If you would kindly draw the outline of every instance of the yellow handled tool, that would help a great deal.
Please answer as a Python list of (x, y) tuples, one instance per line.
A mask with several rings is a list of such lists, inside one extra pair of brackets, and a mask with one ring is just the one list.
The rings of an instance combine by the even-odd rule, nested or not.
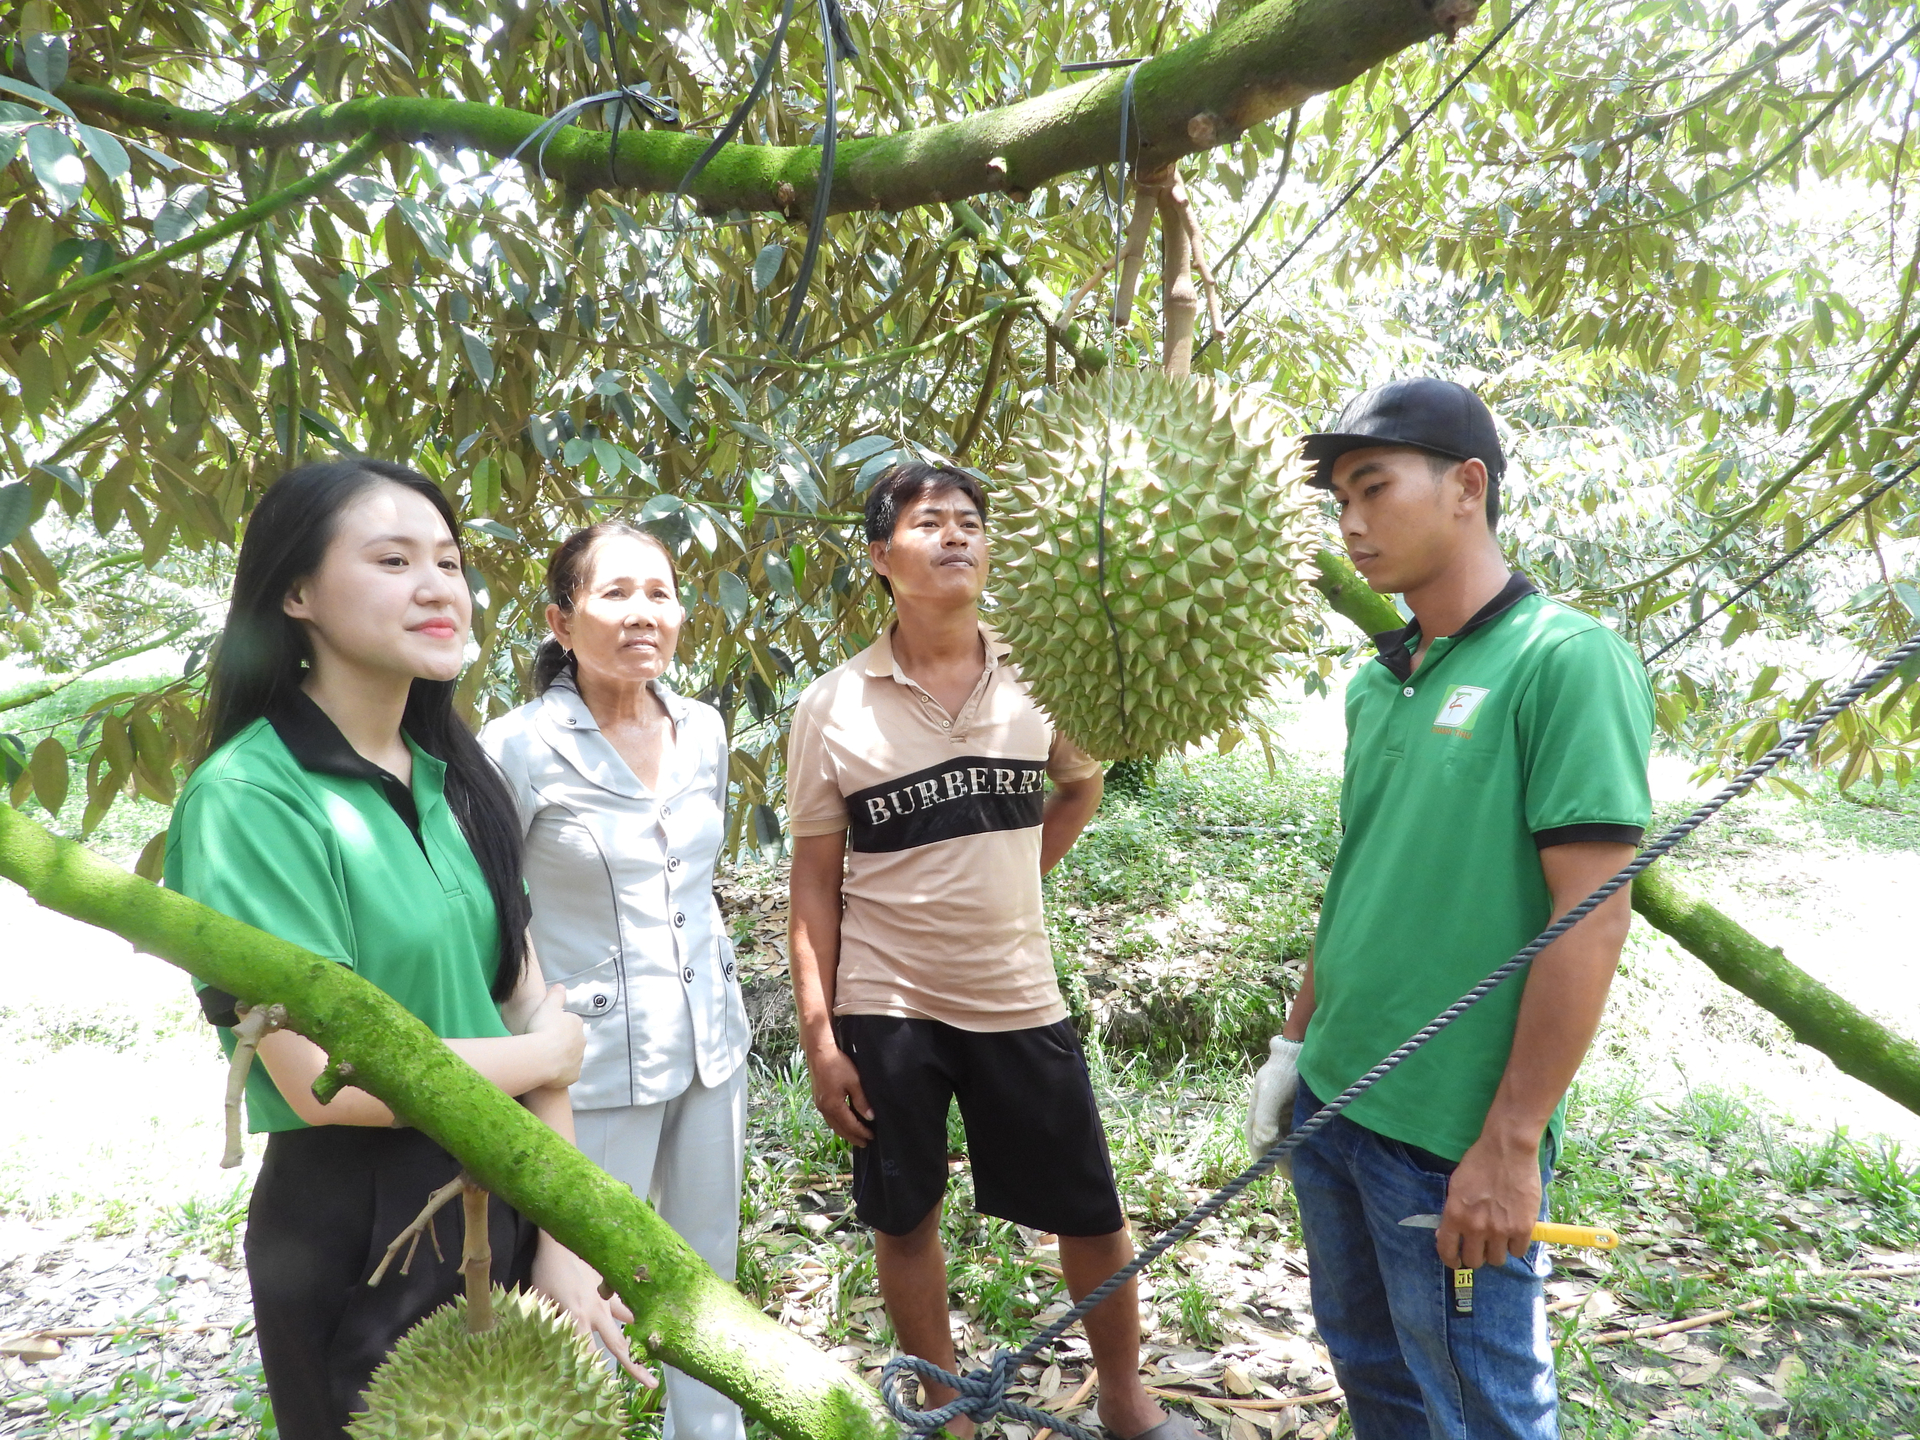
[[(1613, 1250), (1620, 1244), (1620, 1236), (1615, 1232), (1606, 1228), (1547, 1222), (1537, 1222), (1531, 1234), (1534, 1241), (1578, 1247)], [(1407, 1217), (1399, 1223), (1404, 1226), (1431, 1229), (1437, 1229), (1442, 1221), (1439, 1214), (1423, 1214)]]

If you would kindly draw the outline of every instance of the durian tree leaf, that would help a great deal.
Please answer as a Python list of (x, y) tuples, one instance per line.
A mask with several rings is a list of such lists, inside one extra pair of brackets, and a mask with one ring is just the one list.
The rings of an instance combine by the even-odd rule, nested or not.
[(85, 166), (69, 138), (53, 124), (42, 124), (30, 128), (25, 135), (25, 149), (35, 177), (58, 213), (76, 205), (85, 187), (86, 179)]
[(765, 291), (772, 285), (786, 257), (786, 246), (776, 240), (764, 246), (754, 260), (752, 271), (754, 287), (757, 291)]
[(722, 1390), (783, 1440), (891, 1440), (895, 1433), (874, 1392), (800, 1337), (764, 1315), (710, 1269), (650, 1206), (478, 1074), (391, 997), (352, 971), (137, 877), (74, 842), (59, 839), (16, 810), (0, 806), (0, 871), (45, 907), (123, 935), (141, 948), (250, 1003), (285, 1005), (293, 1029), (323, 1047), (332, 1063), (352, 1066), (352, 1080), (455, 1155), (471, 1175), (597, 1269), (635, 1314), (633, 1329), (648, 1354)]
[(30, 30), (20, 37), (20, 52), (29, 74), (42, 89), (49, 92), (57, 91), (66, 79), (69, 65), (69, 48), (66, 38), (61, 34)]
[(66, 797), (69, 777), (69, 754), (57, 738), (49, 737), (36, 745), (27, 768), (32, 778), (34, 796), (49, 815), (58, 815)]
[(33, 487), (24, 481), (0, 486), (0, 550), (12, 544), (31, 522), (35, 508)]

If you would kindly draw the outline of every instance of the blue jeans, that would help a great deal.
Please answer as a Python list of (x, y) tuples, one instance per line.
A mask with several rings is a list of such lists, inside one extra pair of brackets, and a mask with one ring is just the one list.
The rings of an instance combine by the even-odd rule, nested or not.
[[(1471, 1314), (1456, 1313), (1452, 1271), (1438, 1260), (1433, 1230), (1401, 1226), (1404, 1217), (1443, 1211), (1454, 1163), (1369, 1130), (1338, 1115), (1293, 1155), (1292, 1180), (1308, 1254), (1314, 1318), (1346, 1397), (1355, 1440), (1550, 1440), (1558, 1435), (1556, 1379), (1546, 1320), (1543, 1282), (1551, 1267), (1541, 1244), (1532, 1245), (1525, 1258), (1474, 1271)], [(1303, 1123), (1321, 1104), (1302, 1083), (1296, 1100), (1294, 1124)]]

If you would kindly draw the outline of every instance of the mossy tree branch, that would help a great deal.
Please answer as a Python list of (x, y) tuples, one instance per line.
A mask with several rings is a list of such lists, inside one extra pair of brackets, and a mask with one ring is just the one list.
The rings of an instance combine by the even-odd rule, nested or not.
[(350, 970), (138, 878), (73, 842), (56, 837), (18, 811), (0, 804), (0, 872), (48, 908), (105, 929), (254, 1005), (284, 1006), (288, 1026), (320, 1045), (330, 1056), (329, 1072), (382, 1099), (402, 1119), (453, 1152), (471, 1176), (594, 1266), (629, 1305), (648, 1352), (731, 1396), (784, 1440), (890, 1440), (894, 1432), (874, 1392), (800, 1338), (766, 1317), (716, 1274), (643, 1202), (466, 1064), (398, 1003)]
[(1319, 551), (1314, 558), (1318, 573), (1311, 583), (1327, 600), (1331, 608), (1360, 627), (1368, 636), (1399, 628), (1405, 623), (1391, 601), (1371, 588), (1346, 556), (1328, 549)]
[(1690, 893), (1658, 867), (1643, 873), (1633, 884), (1634, 910), (1710, 968), (1723, 981), (1783, 1021), (1798, 1041), (1826, 1055), (1839, 1069), (1920, 1114), (1920, 1047), (1852, 1004), (1788, 960), (1779, 948), (1769, 946), (1704, 900)]
[[(1479, 0), (1265, 0), (1228, 23), (1136, 67), (1134, 94), (1138, 164), (1154, 168), (1222, 143), (1315, 95), (1335, 90), (1401, 50), (1472, 21)], [(1114, 159), (1124, 74), (1113, 72), (956, 121), (839, 143), (831, 196), (835, 211), (911, 208), (989, 192), (1021, 192)], [(199, 111), (70, 81), (58, 95), (77, 109), (178, 138), (266, 149), (380, 136), (383, 140), (479, 150), (503, 158), (527, 145), (546, 117), (506, 107), (444, 99), (380, 96), (264, 114)], [(821, 155), (819, 147), (732, 144), (715, 157), (688, 192), (709, 213), (741, 208), (799, 217), (810, 209)], [(658, 193), (674, 190), (707, 143), (702, 134), (626, 129), (618, 137), (618, 174), (624, 187)], [(537, 144), (543, 173), (575, 191), (602, 188), (609, 179), (609, 133), (562, 125)]]
[(377, 135), (364, 135), (328, 164), (242, 208), (169, 244), (105, 267), (38, 298), (0, 320), (0, 334), (8, 334), (55, 314), (89, 292), (139, 276), (152, 268), (195, 254), (222, 240), (247, 231), (275, 215), (321, 192), (366, 164), (388, 141)]
[(1104, 368), (1107, 362), (1104, 352), (1084, 339), (1079, 327), (1066, 320), (1061, 300), (1034, 276), (1029, 265), (1006, 248), (981, 215), (964, 201), (955, 201), (948, 208), (958, 228), (971, 237), (980, 252), (993, 261), (1026, 296), (1035, 302), (1039, 317), (1058, 345), (1068, 353), (1078, 369), (1089, 372)]

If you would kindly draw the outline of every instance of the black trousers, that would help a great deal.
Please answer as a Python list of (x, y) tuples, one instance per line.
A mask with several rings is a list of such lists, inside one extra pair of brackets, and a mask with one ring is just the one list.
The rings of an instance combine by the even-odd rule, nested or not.
[[(432, 1236), (423, 1236), (408, 1275), (400, 1275), (397, 1260), (376, 1288), (366, 1283), (391, 1241), (417, 1216), (431, 1192), (455, 1177), (460, 1165), (450, 1154), (418, 1130), (331, 1126), (271, 1134), (250, 1204), (245, 1250), (264, 1374), (282, 1440), (341, 1440), (373, 1372), (408, 1329), (461, 1292), (462, 1206), (451, 1202), (435, 1218)], [(496, 1197), (489, 1197), (489, 1225), (494, 1281), (505, 1287), (525, 1286), (529, 1278), (539, 1231)]]

